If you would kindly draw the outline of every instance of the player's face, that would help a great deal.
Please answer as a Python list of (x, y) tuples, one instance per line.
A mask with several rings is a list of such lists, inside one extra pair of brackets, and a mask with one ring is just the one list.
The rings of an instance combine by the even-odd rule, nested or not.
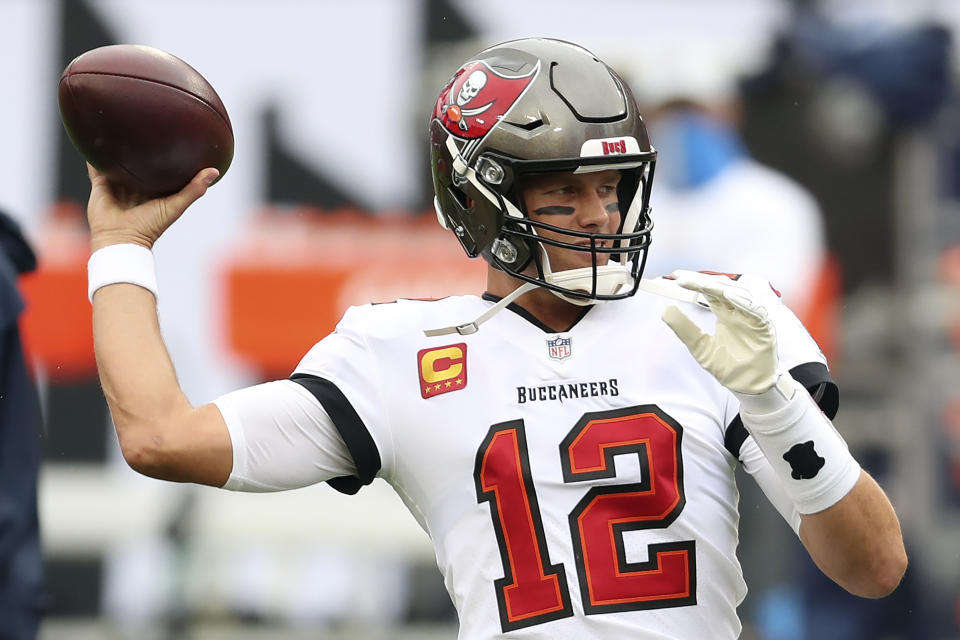
[[(620, 171), (608, 170), (598, 172), (575, 174), (571, 172), (528, 176), (523, 183), (523, 194), (527, 212), (531, 219), (565, 229), (583, 232), (612, 234), (617, 232), (621, 221), (617, 192), (617, 185), (620, 179)], [(592, 266), (592, 257), (590, 251), (580, 251), (545, 245), (553, 272)], [(568, 243), (590, 246), (590, 240), (541, 229), (536, 232), (544, 237)], [(602, 266), (608, 262), (610, 254), (597, 253), (597, 265)], [(604, 241), (600, 246), (609, 246), (611, 241)]]

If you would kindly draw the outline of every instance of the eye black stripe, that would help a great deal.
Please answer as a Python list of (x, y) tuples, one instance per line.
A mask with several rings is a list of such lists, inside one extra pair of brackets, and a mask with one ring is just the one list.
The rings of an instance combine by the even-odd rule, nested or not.
[(560, 206), (546, 206), (535, 210), (534, 213), (541, 215), (570, 215), (576, 212), (574, 207)]

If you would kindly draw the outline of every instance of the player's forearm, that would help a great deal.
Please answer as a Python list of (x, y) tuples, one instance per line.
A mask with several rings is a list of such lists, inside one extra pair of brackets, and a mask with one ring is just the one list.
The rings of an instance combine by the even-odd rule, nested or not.
[(118, 199), (106, 177), (88, 163), (91, 191), (87, 209), (92, 251), (88, 266), (89, 288), (93, 293), (94, 346), (101, 380), (125, 458), (132, 468), (146, 475), (168, 480), (196, 482), (220, 486), (227, 480), (232, 468), (232, 448), (227, 428), (217, 408), (212, 403), (193, 409), (180, 388), (169, 356), (160, 334), (154, 293), (157, 288), (151, 247), (164, 231), (202, 194), (218, 175), (217, 169), (203, 169), (179, 193), (142, 202), (135, 194), (123, 194), (127, 200)]
[(741, 404), (741, 418), (777, 475), (784, 490), (801, 516), (800, 536), (814, 560), (824, 573), (853, 594), (865, 597), (884, 597), (898, 585), (907, 564), (897, 517), (882, 490), (859, 466), (840, 435), (804, 389), (785, 373), (778, 378), (777, 387), (759, 395), (737, 394)]
[(864, 597), (877, 598), (890, 594), (898, 585), (906, 569), (907, 559), (898, 518), (884, 492), (866, 472), (862, 472), (857, 483), (847, 496), (831, 507), (821, 512), (801, 516), (800, 537), (814, 561), (825, 574), (853, 594)]
[(177, 419), (191, 411), (191, 406), (179, 386), (173, 365), (161, 337), (154, 295), (149, 291), (133, 284), (116, 284), (98, 289), (93, 298), (93, 322), (94, 344), (100, 379), (113, 419), (125, 458), (136, 470), (153, 475), (149, 470), (157, 464), (157, 453), (163, 446), (168, 436), (165, 432)]

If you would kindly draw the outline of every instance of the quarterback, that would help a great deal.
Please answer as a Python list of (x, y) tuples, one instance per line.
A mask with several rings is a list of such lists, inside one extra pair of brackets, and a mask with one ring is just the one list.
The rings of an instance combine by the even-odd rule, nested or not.
[(742, 463), (793, 529), (824, 573), (852, 593), (874, 599), (896, 589), (907, 563), (897, 517), (882, 490), (860, 467), (832, 423), (840, 398), (821, 351), (772, 286), (760, 276), (680, 271), (662, 278), (641, 278), (653, 226), (649, 206), (656, 156), (629, 89), (608, 66), (576, 44), (546, 39), (523, 39), (490, 47), (466, 62), (441, 89), (428, 128), (437, 218), (472, 256), (489, 262), (487, 289), (482, 295), (361, 306), (348, 309), (334, 333), (319, 340), (288, 378), (232, 392), (204, 406), (191, 406), (179, 386), (158, 328), (152, 245), (214, 179), (216, 169), (204, 169), (178, 195), (141, 203), (120, 203), (92, 167), (88, 212), (93, 242), (89, 273), (98, 368), (124, 456), (133, 469), (153, 477), (247, 491), (277, 491), (325, 481), (352, 494), (378, 476), (390, 483), (431, 538), (445, 583), (459, 614), (460, 638), (648, 639), (737, 638), (741, 628), (735, 609), (747, 592), (737, 558), (737, 465)]

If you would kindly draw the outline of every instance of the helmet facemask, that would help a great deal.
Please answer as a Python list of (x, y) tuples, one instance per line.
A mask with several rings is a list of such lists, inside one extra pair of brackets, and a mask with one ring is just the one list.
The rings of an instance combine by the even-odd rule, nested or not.
[[(465, 247), (482, 245), (484, 241), (477, 237), (492, 228), (501, 230), (492, 240), (487, 239), (488, 249), (477, 249), (474, 255), (482, 254), (490, 264), (520, 280), (537, 284), (573, 304), (586, 305), (595, 301), (627, 298), (635, 293), (645, 264), (652, 228), (649, 203), (656, 152), (652, 151), (616, 158), (575, 158), (545, 161), (516, 160), (493, 153), (482, 154), (471, 167), (461, 160), (454, 160), (453, 183), (448, 191), (465, 212), (461, 218), (466, 224), (452, 227)], [(621, 218), (616, 233), (597, 233), (567, 229), (530, 218), (522, 194), (523, 179), (528, 176), (564, 172), (584, 173), (616, 169), (622, 174), (617, 189)], [(591, 254), (591, 266), (561, 271), (553, 271), (546, 246)], [(540, 231), (547, 231), (562, 239), (545, 237)], [(442, 224), (446, 222), (438, 205), (437, 212)], [(447, 145), (453, 149), (457, 148), (451, 138)], [(602, 256), (610, 256), (605, 265)], [(590, 244), (578, 244), (586, 239)]]
[[(613, 300), (631, 296), (635, 293), (644, 267), (653, 224), (649, 214), (649, 191), (655, 161), (651, 159), (615, 165), (605, 161), (602, 165), (581, 164), (574, 172), (583, 173), (612, 169), (620, 171), (621, 176), (617, 188), (620, 218), (617, 229), (612, 234), (570, 229), (530, 218), (519, 185), (514, 188), (513, 201), (521, 203), (520, 207), (507, 207), (512, 214), (504, 224), (500, 237), (510, 239), (512, 245), (521, 242), (526, 245), (530, 258), (527, 264), (509, 263), (493, 249), (494, 266), (523, 281), (537, 283), (572, 304), (585, 305), (598, 300)], [(589, 254), (590, 266), (557, 271), (551, 263), (547, 246)], [(523, 184), (523, 174), (518, 174), (518, 183)]]

